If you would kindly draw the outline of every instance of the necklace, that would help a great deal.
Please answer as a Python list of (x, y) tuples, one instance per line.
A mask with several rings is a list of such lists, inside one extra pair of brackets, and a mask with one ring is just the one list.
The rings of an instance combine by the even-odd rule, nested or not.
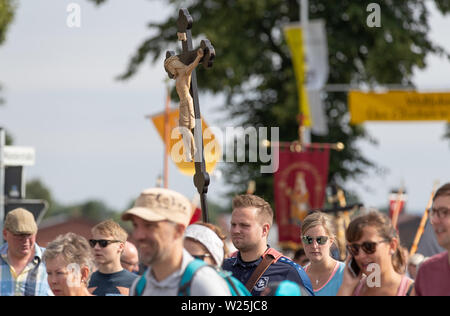
[[(319, 284), (319, 282), (321, 278), (320, 276), (317, 278), (315, 278), (315, 282), (316, 288)], [(331, 271), (331, 273), (328, 273), (327, 277), (328, 275), (328, 277), (331, 276), (332, 272), (333, 273), (336, 266), (336, 264)], [(308, 266), (308, 271), (310, 267), (311, 266)]]

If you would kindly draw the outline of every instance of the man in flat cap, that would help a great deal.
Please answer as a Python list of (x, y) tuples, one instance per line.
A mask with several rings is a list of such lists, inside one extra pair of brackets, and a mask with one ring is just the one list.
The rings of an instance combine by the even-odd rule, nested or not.
[[(122, 220), (131, 220), (134, 228), (133, 235), (139, 251), (141, 262), (149, 267), (142, 277), (136, 280), (130, 290), (130, 295), (161, 296), (175, 296), (179, 294), (179, 284), (186, 268), (194, 259), (183, 247), (183, 240), (184, 232), (189, 223), (192, 213), (192, 207), (188, 199), (179, 193), (167, 189), (157, 188), (152, 188), (143, 191), (136, 201), (134, 207), (122, 214)], [(224, 279), (213, 268), (208, 266), (198, 270), (190, 281), (190, 296), (227, 296), (232, 295)]]
[(42, 296), (53, 295), (47, 282), (47, 276), (45, 264), (42, 261), (43, 248), (39, 247), (36, 243), (37, 226), (33, 214), (22, 208), (18, 208), (9, 212), (5, 219), (3, 233), (3, 237), (6, 242), (0, 249), (0, 296)]

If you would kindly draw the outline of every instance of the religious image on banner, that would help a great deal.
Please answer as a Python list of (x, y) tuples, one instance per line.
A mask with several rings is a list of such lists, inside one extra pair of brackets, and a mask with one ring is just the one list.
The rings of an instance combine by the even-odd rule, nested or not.
[(289, 199), (290, 203), (290, 223), (300, 225), (305, 217), (307, 216), (310, 208), (309, 203), (309, 194), (308, 189), (306, 185), (304, 172), (297, 172), (295, 175), (295, 183), (293, 188), (287, 187), (287, 182), (282, 182), (281, 186), (285, 187), (285, 193)]
[(298, 247), (301, 243), (301, 228), (302, 222), (310, 210), (323, 207), (325, 200), (329, 162), (329, 149), (322, 150), (312, 150), (304, 152), (299, 152), (281, 151), (279, 154), (279, 168), (274, 177), (275, 211), (279, 234), (279, 242), (281, 246), (294, 249)]

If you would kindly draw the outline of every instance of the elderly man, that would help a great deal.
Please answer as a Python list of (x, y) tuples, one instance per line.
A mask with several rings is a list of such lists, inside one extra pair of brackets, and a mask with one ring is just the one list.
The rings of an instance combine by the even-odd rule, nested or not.
[[(134, 207), (123, 214), (121, 219), (133, 221), (133, 236), (136, 241), (142, 263), (149, 267), (141, 278), (135, 281), (130, 291), (130, 295), (159, 296), (177, 296), (181, 290), (180, 285), (184, 271), (194, 259), (183, 247), (184, 232), (189, 223), (192, 212), (192, 208), (188, 199), (179, 193), (167, 189), (157, 188), (152, 188), (143, 191), (135, 203)], [(227, 296), (231, 294), (227, 284), (221, 276), (211, 267), (205, 267), (197, 271), (190, 281), (190, 296)]]
[(22, 208), (18, 208), (8, 213), (4, 222), (3, 237), (6, 242), (0, 249), (0, 296), (42, 296), (53, 295), (47, 282), (47, 274), (45, 265), (42, 259), (44, 249), (40, 247), (36, 244), (36, 236), (38, 229), (33, 214)]
[(128, 241), (126, 241), (125, 246), (120, 259), (120, 262), (123, 268), (133, 273), (138, 273), (139, 271), (139, 262), (138, 251), (134, 244)]
[(429, 212), (430, 220), (434, 230), (438, 242), (440, 246), (447, 250), (444, 252), (431, 257), (423, 263), (421, 265), (417, 273), (415, 286), (416, 296), (450, 296), (450, 209), (450, 183), (447, 183), (438, 189), (433, 199), (432, 207)]

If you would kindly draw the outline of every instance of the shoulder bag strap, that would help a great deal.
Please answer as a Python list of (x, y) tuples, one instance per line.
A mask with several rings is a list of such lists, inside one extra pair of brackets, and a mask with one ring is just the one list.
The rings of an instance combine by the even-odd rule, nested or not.
[(263, 258), (259, 265), (256, 268), (245, 285), (249, 292), (251, 292), (256, 283), (268, 268), (276, 259), (270, 254), (266, 254)]

